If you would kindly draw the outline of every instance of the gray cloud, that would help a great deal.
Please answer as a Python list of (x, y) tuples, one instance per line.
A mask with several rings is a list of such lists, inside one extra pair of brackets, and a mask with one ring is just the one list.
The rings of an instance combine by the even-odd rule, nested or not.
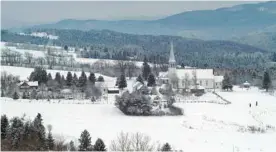
[(55, 22), (64, 19), (93, 19), (112, 20), (135, 19), (153, 19), (160, 18), (174, 14), (186, 11), (195, 10), (202, 10), (215, 9), (223, 7), (228, 7), (239, 4), (250, 3), (256, 3), (258, 2), (240, 1), (213, 1), (215, 2), (201, 1), (194, 2), (188, 1), (174, 1), (176, 2), (163, 1), (159, 2), (155, 1), (122, 1), (118, 2), (112, 1), (81, 1), (83, 2), (75, 1), (30, 1), (26, 2), (18, 1), (1, 1), (1, 14), (2, 26), (12, 26), (17, 25), (19, 26), (29, 24), (43, 23), (50, 22)]

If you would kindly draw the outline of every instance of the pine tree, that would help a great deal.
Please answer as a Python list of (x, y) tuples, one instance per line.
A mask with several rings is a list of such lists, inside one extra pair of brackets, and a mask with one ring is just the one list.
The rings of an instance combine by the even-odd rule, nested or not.
[(19, 99), (19, 94), (15, 91), (13, 95), (13, 99), (15, 100)]
[(115, 86), (118, 86), (120, 81), (120, 77), (117, 77), (116, 81)]
[(166, 143), (162, 146), (161, 151), (172, 151), (171, 146), (168, 144), (170, 143)]
[(222, 87), (223, 89), (227, 89), (227, 90), (233, 87), (232, 86), (232, 85), (229, 75), (226, 73), (224, 76), (222, 83)]
[(11, 137), (11, 144), (12, 150), (18, 150), (21, 138), (22, 132), (22, 131), (24, 128), (24, 124), (22, 120), (20, 118), (16, 117), (12, 119), (11, 122), (11, 126), (9, 130), (9, 133)]
[(40, 150), (45, 150), (47, 149), (46, 142), (46, 137), (45, 128), (42, 121), (43, 121), (42, 117), (40, 113), (39, 112), (33, 122), (33, 127), (36, 132), (37, 136), (38, 144), (36, 148), (36, 150), (42, 151)]
[(126, 79), (124, 74), (123, 73), (120, 77), (120, 82), (119, 80), (118, 88), (122, 89), (128, 86), (127, 85)]
[(88, 78), (90, 82), (94, 85), (96, 81), (96, 78), (94, 73), (90, 72), (89, 78)]
[(93, 151), (106, 151), (106, 148), (104, 142), (103, 143), (102, 139), (98, 138), (95, 143), (93, 149)]
[(148, 77), (151, 72), (151, 69), (149, 65), (146, 57), (145, 56), (143, 65), (142, 74), (144, 79), (147, 80)]
[(69, 144), (69, 151), (76, 151), (77, 150), (75, 146), (73, 141), (71, 140)]
[(148, 81), (147, 86), (155, 86), (156, 84), (155, 78), (153, 74), (150, 74), (148, 78)]
[(98, 82), (104, 82), (104, 80), (103, 76), (99, 76), (98, 78)]
[(139, 75), (136, 80), (137, 81), (143, 84), (144, 84), (144, 81), (141, 75)]
[(2, 97), (6, 96), (4, 94), (4, 90), (1, 90), (1, 97)]
[(67, 73), (66, 80), (66, 84), (67, 86), (71, 86), (73, 83), (73, 77), (71, 72), (70, 71)]
[(77, 76), (75, 72), (73, 78), (73, 84), (74, 86), (78, 86), (78, 81), (79, 81)]
[(263, 88), (266, 89), (267, 92), (268, 90), (271, 86), (271, 81), (269, 73), (267, 71), (264, 73), (263, 84)]
[(27, 99), (27, 94), (24, 90), (22, 97), (22, 99)]
[(51, 73), (48, 73), (47, 77), (47, 81), (52, 80), (52, 78)]
[(86, 130), (84, 130), (81, 134), (80, 138), (79, 139), (79, 143), (80, 143), (79, 147), (79, 151), (90, 151), (92, 150), (91, 146), (92, 148), (91, 142), (91, 138), (89, 132)]
[(57, 72), (55, 76), (55, 80), (60, 84), (61, 84), (61, 76), (59, 72)]
[(2, 115), (1, 118), (1, 138), (2, 140), (6, 138), (7, 136), (7, 132), (9, 127), (9, 123), (8, 119), (6, 115)]
[(48, 150), (53, 150), (54, 148), (54, 141), (51, 131), (49, 130), (47, 138), (47, 142)]
[(30, 81), (38, 81), (39, 84), (44, 83), (48, 82), (47, 81), (47, 74), (46, 70), (40, 67), (36, 67), (32, 73), (31, 73), (30, 77)]
[(87, 83), (87, 77), (84, 71), (82, 71), (81, 76), (79, 78), (79, 86), (81, 87), (85, 87)]
[(61, 78), (61, 87), (64, 87), (66, 85), (66, 81), (64, 77), (64, 75), (62, 75)]

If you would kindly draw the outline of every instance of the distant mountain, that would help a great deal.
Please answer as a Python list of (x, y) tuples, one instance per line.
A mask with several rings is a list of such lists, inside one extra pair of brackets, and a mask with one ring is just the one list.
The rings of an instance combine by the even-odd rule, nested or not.
[(56, 23), (37, 25), (31, 28), (48, 28), (67, 29), (90, 30), (92, 29), (97, 30), (101, 30), (106, 29), (124, 33), (137, 34), (166, 35), (174, 35), (192, 38), (209, 39), (230, 39), (233, 37), (238, 37), (246, 35), (250, 33), (265, 29), (269, 32), (276, 32), (276, 28), (268, 28), (276, 26), (276, 2), (270, 1), (272, 2), (264, 2), (256, 4), (247, 4), (239, 5), (228, 8), (222, 8), (214, 10), (193, 11), (185, 12), (167, 17), (162, 19), (154, 20), (148, 21), (150, 20), (125, 20), (115, 21), (93, 20), (81, 20), (69, 19), (60, 21)]

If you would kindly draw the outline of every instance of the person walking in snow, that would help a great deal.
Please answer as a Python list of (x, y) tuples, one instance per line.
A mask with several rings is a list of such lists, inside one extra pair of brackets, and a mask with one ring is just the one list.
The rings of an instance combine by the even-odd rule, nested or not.
[(251, 107), (251, 102), (249, 105), (250, 109)]
[(256, 106), (258, 106), (258, 102), (256, 100)]

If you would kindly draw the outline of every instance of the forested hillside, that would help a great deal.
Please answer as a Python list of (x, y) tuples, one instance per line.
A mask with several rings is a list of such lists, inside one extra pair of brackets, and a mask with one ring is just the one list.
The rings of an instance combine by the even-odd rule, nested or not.
[(254, 46), (261, 48), (263, 48), (267, 50), (272, 52), (276, 52), (276, 32), (260, 32), (256, 33), (253, 33), (246, 36), (245, 36), (238, 38), (232, 39), (237, 42)]
[[(45, 32), (60, 37), (56, 40), (52, 40), (52, 44), (60, 46), (69, 46), (83, 49), (82, 51), (76, 50), (82, 57), (91, 58), (120, 59), (144, 60), (145, 55), (151, 62), (163, 63), (167, 62), (170, 47), (169, 46), (169, 42), (173, 41), (176, 57), (178, 64), (201, 67), (218, 67), (229, 68), (244, 67), (249, 68), (258, 66), (263, 67), (271, 54), (265, 50), (252, 46), (229, 41), (206, 41), (194, 39), (188, 39), (176, 36), (163, 36), (141, 35), (127, 34), (105, 30), (99, 31), (93, 30), (89, 31), (71, 30), (43, 29), (38, 30), (34, 29), (30, 29), (25, 32)], [(1, 30), (2, 37), (2, 41), (11, 42), (40, 44), (45, 45), (49, 43), (49, 39), (17, 34)]]

